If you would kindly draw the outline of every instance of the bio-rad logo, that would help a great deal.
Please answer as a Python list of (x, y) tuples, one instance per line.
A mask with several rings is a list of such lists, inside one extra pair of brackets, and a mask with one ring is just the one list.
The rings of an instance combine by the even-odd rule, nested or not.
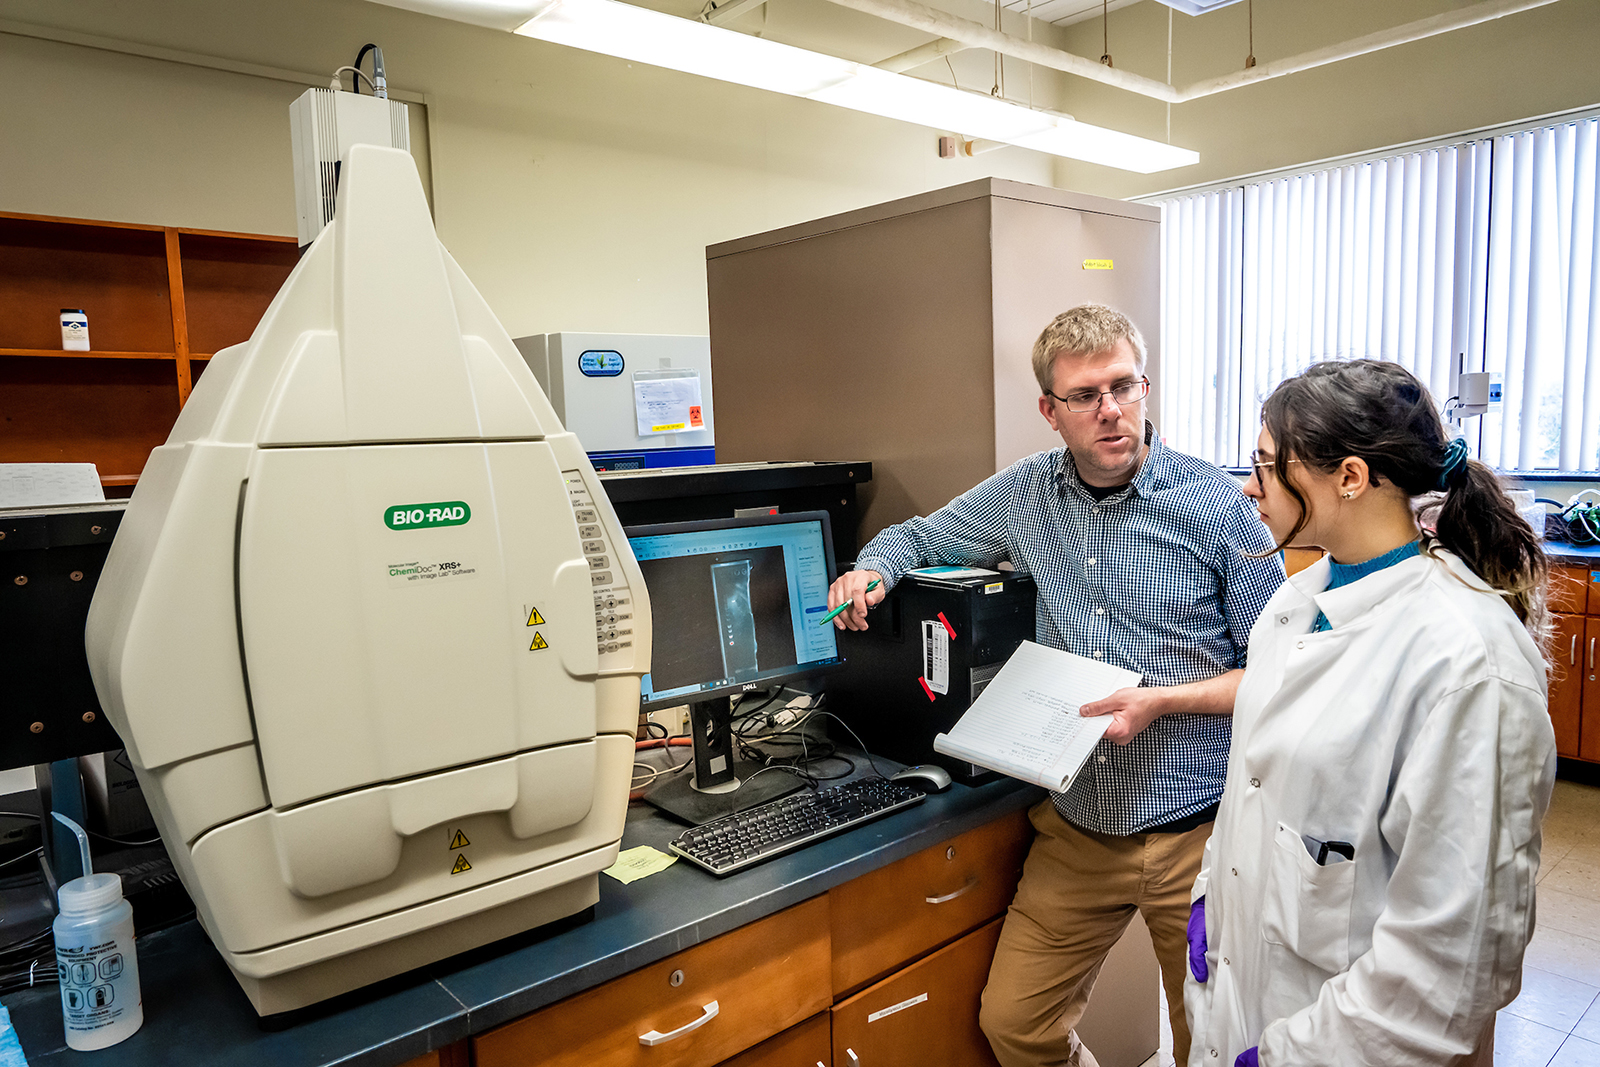
[(395, 505), (385, 508), (384, 521), (389, 528), (396, 531), (462, 525), (471, 519), (471, 509), (464, 501)]

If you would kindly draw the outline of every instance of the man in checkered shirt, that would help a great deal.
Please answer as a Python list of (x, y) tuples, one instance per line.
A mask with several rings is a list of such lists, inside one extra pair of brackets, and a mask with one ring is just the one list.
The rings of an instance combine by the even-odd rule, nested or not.
[(1190, 1042), (1182, 995), (1190, 896), (1224, 783), (1233, 706), (1251, 626), (1285, 575), (1279, 557), (1250, 558), (1273, 548), (1272, 538), (1236, 482), (1213, 465), (1165, 447), (1145, 419), (1145, 345), (1129, 319), (1106, 306), (1083, 305), (1059, 315), (1042, 333), (1032, 352), (1041, 413), (1066, 446), (1020, 460), (933, 513), (883, 530), (860, 551), (856, 567), (830, 588), (830, 607), (855, 599), (835, 625), (865, 630), (868, 612), (909, 569), (936, 563), (987, 566), (1007, 559), (1038, 586), (1036, 637), (1040, 643), (1138, 671), (1144, 683), (1083, 707), (1084, 715), (1112, 715), (1113, 722), (1076, 782), (1029, 813), (1037, 833), (1002, 931), (984, 994), (980, 1022), (1003, 1067), (1096, 1063), (1074, 1033), (1101, 965), (1137, 910), (1145, 917), (1161, 966), (1178, 1064), (1187, 1063)]

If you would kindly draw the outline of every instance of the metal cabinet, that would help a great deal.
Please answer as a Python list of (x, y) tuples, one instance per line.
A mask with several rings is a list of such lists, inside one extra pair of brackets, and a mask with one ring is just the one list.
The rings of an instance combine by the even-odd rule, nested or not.
[(1152, 390), (1148, 411), (1159, 412), (1160, 214), (1157, 208), (990, 178), (711, 246), (706, 250), (710, 332), (718, 392), (718, 456), (722, 461), (870, 459), (875, 479), (864, 495), (862, 540), (888, 525), (933, 510), (1015, 460), (1061, 443), (1036, 408), (1041, 392), (1031, 370), (1031, 345), (1055, 315), (1085, 301), (1109, 304), (1127, 313), (1146, 336)]

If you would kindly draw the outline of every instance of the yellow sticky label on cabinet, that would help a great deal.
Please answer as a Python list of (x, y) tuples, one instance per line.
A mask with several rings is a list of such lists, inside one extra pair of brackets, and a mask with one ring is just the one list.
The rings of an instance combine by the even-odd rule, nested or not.
[(1110, 270), (1114, 269), (1113, 259), (1086, 259), (1083, 262), (1083, 270)]

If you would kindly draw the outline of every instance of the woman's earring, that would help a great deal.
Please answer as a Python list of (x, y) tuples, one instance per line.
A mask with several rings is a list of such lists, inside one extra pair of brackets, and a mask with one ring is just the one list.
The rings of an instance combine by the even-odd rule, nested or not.
[(1345, 499), (1351, 499), (1355, 496), (1354, 491), (1347, 491), (1340, 495)]

